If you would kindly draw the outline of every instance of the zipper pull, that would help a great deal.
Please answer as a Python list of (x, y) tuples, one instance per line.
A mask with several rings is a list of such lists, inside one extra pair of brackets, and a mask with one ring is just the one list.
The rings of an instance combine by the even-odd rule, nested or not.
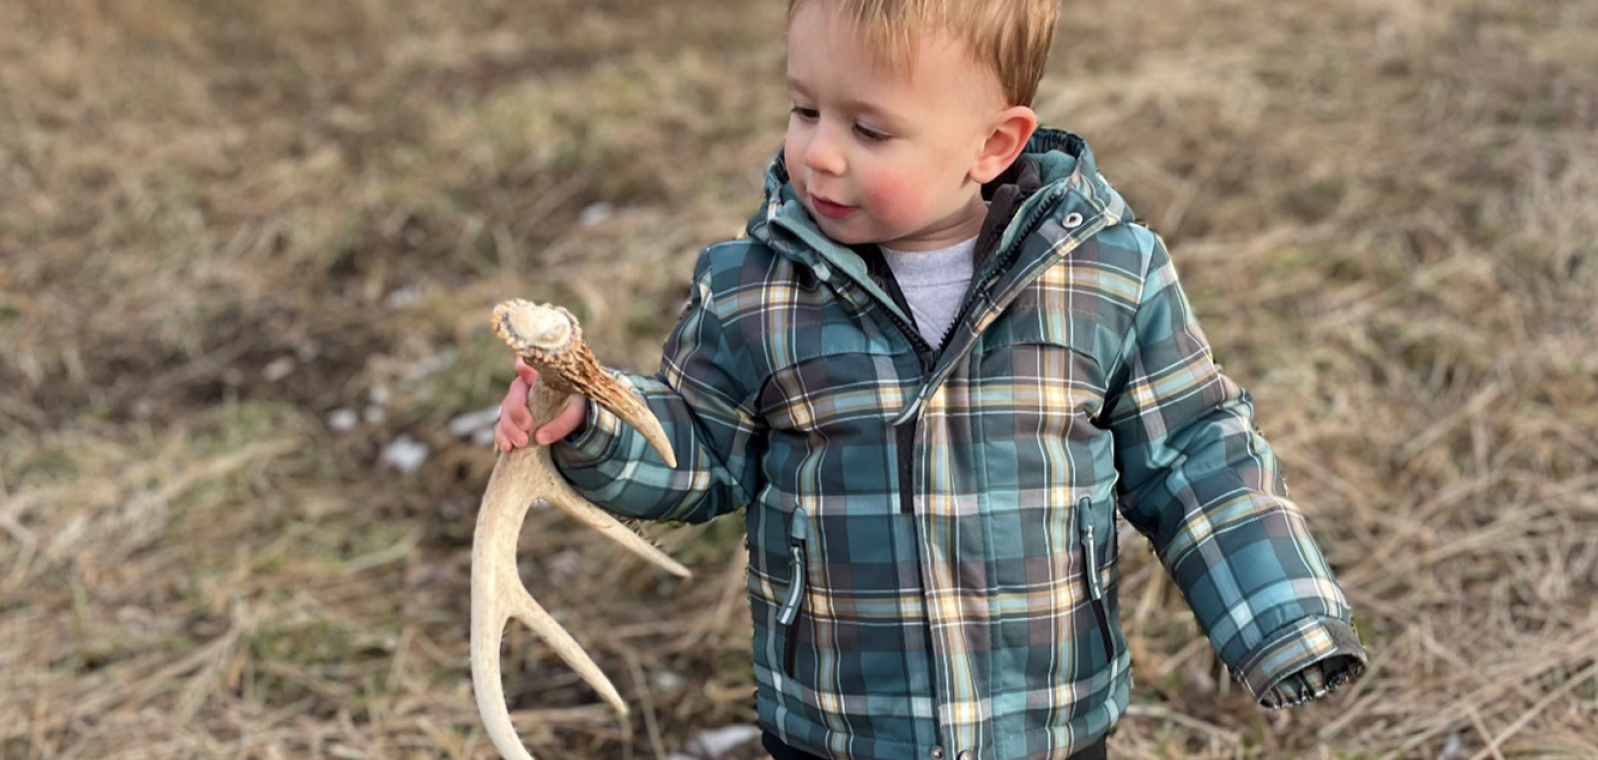
[(806, 579), (805, 549), (809, 532), (808, 516), (802, 507), (795, 505), (793, 512), (789, 517), (790, 522), (788, 534), (790, 570), (790, 582), (788, 592), (779, 612), (779, 621), (784, 625), (790, 625), (796, 618), (803, 599)]
[(1093, 527), (1088, 525), (1086, 535), (1086, 559), (1087, 563), (1086, 574), (1091, 598), (1095, 600), (1101, 600), (1103, 595), (1099, 569), (1097, 561)]
[(1091, 598), (1096, 601), (1101, 600), (1103, 596), (1103, 591), (1096, 549), (1096, 543), (1090, 510), (1091, 500), (1084, 496), (1079, 502), (1078, 510), (1079, 518), (1084, 526), (1085, 574)]
[(777, 614), (777, 622), (790, 627), (799, 612), (799, 600), (804, 599), (804, 557), (801, 553), (801, 544), (796, 544), (788, 547), (788, 566), (793, 572), (789, 573), (788, 590), (788, 599), (783, 600), (783, 608)]

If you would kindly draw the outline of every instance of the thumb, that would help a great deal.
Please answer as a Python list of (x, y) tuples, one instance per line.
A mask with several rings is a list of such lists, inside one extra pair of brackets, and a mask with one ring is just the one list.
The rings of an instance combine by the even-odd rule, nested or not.
[(539, 429), (537, 436), (539, 442), (546, 445), (564, 437), (580, 427), (586, 418), (586, 398), (580, 395), (573, 394), (568, 399), (564, 408), (548, 423)]
[(516, 360), (516, 373), (527, 385), (531, 386), (538, 376), (537, 370), (523, 361), (519, 356)]

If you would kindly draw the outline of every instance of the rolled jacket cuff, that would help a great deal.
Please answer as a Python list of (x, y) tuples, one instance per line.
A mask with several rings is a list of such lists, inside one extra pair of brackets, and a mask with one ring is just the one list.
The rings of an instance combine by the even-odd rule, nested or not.
[(1363, 675), (1367, 656), (1352, 625), (1337, 618), (1309, 617), (1283, 627), (1269, 635), (1244, 658), (1238, 670), (1238, 677), (1263, 708), (1274, 709), (1296, 705), (1325, 695)]

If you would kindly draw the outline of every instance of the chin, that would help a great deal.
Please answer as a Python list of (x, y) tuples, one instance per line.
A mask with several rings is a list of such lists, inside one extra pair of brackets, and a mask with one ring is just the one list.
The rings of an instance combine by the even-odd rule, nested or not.
[(812, 217), (816, 222), (819, 229), (829, 238), (837, 242), (847, 245), (852, 245), (875, 242), (875, 238), (849, 229), (849, 224), (840, 224), (836, 221), (817, 214), (812, 213)]
[(871, 236), (855, 235), (827, 230), (823, 230), (829, 238), (841, 244), (848, 245), (855, 245), (873, 243), (877, 242), (876, 238)]
[(896, 235), (885, 231), (878, 227), (871, 227), (860, 223), (860, 219), (850, 219), (844, 224), (822, 217), (817, 217), (819, 228), (832, 240), (847, 245), (875, 244), (896, 239)]

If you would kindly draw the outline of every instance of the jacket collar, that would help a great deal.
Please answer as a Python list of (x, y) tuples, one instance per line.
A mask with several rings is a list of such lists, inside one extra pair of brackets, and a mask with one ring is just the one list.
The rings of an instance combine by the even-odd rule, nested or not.
[[(978, 253), (977, 272), (1002, 263), (1006, 269), (1023, 269), (1033, 262), (992, 255), (1018, 243), (1017, 232), (1035, 228), (1039, 216), (1053, 212), (1061, 196), (1075, 189), (1091, 206), (1125, 208), (1118, 194), (1100, 177), (1092, 152), (1082, 137), (1060, 129), (1038, 128), (1028, 142), (1016, 163), (983, 189), (985, 198), (1000, 201), (1007, 193), (1006, 186), (1017, 188), (1015, 202), (986, 220)], [(871, 278), (869, 268), (858, 250), (832, 240), (822, 233), (796, 196), (780, 149), (765, 173), (765, 204), (748, 220), (747, 234), (780, 254), (812, 270), (819, 281), (827, 282), (834, 276), (847, 277), (890, 309), (900, 311), (892, 298)]]

